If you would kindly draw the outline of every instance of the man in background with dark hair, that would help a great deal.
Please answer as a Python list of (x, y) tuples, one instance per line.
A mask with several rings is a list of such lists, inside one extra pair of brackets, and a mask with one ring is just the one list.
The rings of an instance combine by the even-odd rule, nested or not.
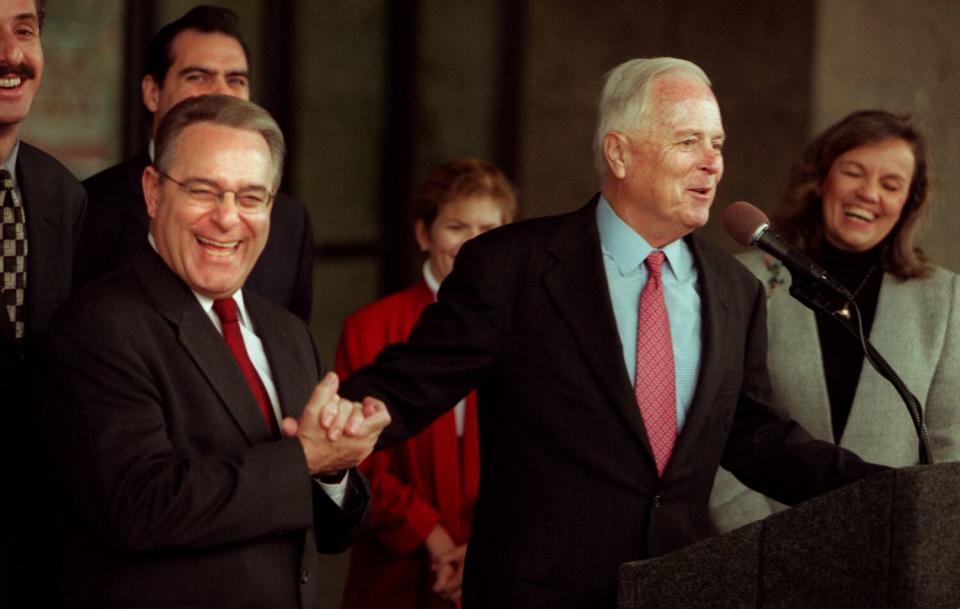
[(40, 439), (37, 402), (34, 391), (39, 349), (53, 312), (69, 293), (71, 265), (85, 207), (85, 194), (79, 183), (58, 161), (19, 139), (20, 124), (27, 118), (43, 74), (44, 60), (40, 37), (44, 19), (43, 0), (0, 0), (0, 306), (0, 490), (0, 607), (49, 607), (50, 576), (57, 569), (59, 541), (49, 496), (48, 461)]
[[(182, 99), (203, 94), (218, 93), (250, 100), (249, 53), (239, 28), (237, 15), (228, 9), (202, 4), (160, 29), (151, 40), (142, 88), (143, 104), (152, 113), (152, 139), (165, 114)], [(91, 201), (83, 231), (75, 282), (82, 285), (128, 262), (146, 238), (148, 221), (140, 179), (153, 154), (153, 139), (149, 145), (135, 156), (83, 181)], [(309, 321), (312, 297), (313, 236), (307, 211), (298, 200), (279, 192), (273, 206), (269, 243), (247, 281), (247, 287), (277, 303), (304, 320)]]

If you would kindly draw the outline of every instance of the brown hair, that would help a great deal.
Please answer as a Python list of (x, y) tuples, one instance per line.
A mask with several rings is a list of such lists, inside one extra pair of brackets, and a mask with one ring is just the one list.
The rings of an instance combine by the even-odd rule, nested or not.
[(853, 148), (891, 139), (902, 139), (911, 146), (915, 161), (915, 167), (907, 198), (897, 224), (881, 244), (881, 261), (885, 270), (903, 279), (921, 276), (927, 271), (927, 260), (923, 251), (914, 245), (914, 239), (920, 222), (929, 209), (927, 147), (925, 138), (915, 127), (909, 115), (897, 115), (875, 109), (852, 113), (826, 130), (807, 147), (802, 158), (792, 169), (789, 188), (772, 222), (781, 235), (799, 249), (809, 254), (821, 247), (824, 237), (822, 205), (820, 189), (835, 160)]
[(471, 196), (488, 196), (494, 200), (500, 208), (505, 224), (514, 221), (517, 211), (517, 199), (515, 189), (504, 173), (488, 162), (475, 158), (466, 158), (447, 162), (434, 168), (428, 175), (416, 194), (413, 205), (412, 214), (414, 221), (421, 220), (426, 228), (430, 228), (442, 207), (450, 202)]

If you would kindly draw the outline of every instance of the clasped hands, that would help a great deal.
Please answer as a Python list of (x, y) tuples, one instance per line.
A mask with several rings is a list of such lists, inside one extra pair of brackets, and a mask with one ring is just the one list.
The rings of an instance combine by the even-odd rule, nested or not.
[(299, 419), (285, 417), (281, 422), (281, 431), (284, 437), (290, 438), (295, 437), (301, 442), (309, 470), (312, 476), (333, 474), (356, 466), (371, 453), (381, 432), (390, 422), (390, 416), (382, 401), (368, 397), (361, 402), (353, 402), (338, 395), (339, 379), (335, 373), (329, 372), (316, 386)]
[(424, 542), (431, 559), (431, 567), (435, 574), (435, 579), (432, 590), (445, 600), (454, 601), (460, 598), (462, 585), (464, 561), (467, 548), (466, 544), (456, 544), (448, 532), (441, 524), (436, 524)]

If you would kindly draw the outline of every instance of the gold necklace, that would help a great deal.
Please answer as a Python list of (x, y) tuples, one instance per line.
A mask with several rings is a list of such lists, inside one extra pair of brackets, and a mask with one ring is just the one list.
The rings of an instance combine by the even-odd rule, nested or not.
[(872, 275), (879, 265), (875, 263), (867, 272), (848, 301), (835, 313), (847, 320), (850, 320), (852, 316), (850, 306)]

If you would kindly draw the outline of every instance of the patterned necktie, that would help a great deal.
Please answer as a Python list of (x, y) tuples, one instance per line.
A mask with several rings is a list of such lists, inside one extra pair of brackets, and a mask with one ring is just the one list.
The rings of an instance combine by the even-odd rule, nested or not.
[(264, 385), (247, 353), (243, 340), (237, 315), (237, 305), (232, 298), (214, 301), (213, 308), (221, 323), (224, 338), (241, 369), (259, 406), (264, 420), (274, 437), (278, 437), (278, 427), (270, 401)]
[(0, 243), (2, 247), (0, 254), (0, 276), (2, 280), (0, 287), (0, 294), (5, 311), (15, 328), (16, 339), (21, 340), (25, 331), (24, 316), (24, 307), (27, 276), (26, 262), (28, 250), (24, 209), (13, 185), (11, 174), (5, 169), (0, 169)]
[(658, 472), (662, 476), (673, 449), (676, 438), (676, 393), (674, 360), (668, 314), (664, 298), (661, 269), (665, 259), (663, 252), (654, 251), (644, 260), (648, 271), (648, 279), (640, 295), (638, 323), (635, 394), (654, 456)]

